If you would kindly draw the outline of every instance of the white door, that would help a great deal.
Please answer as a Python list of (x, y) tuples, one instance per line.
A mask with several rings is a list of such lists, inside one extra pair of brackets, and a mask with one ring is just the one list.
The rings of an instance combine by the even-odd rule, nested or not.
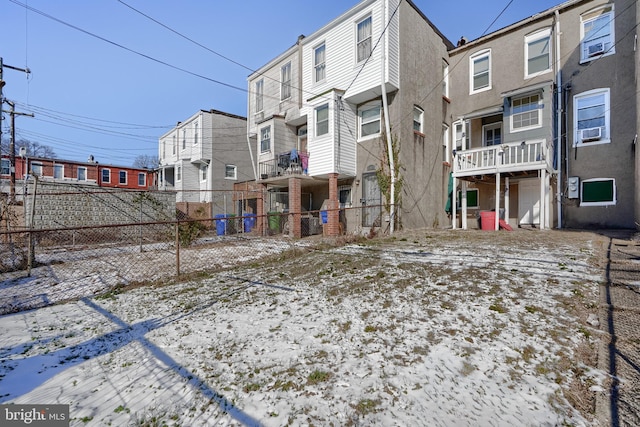
[(518, 182), (518, 206), (519, 224), (540, 224), (540, 185), (538, 180), (532, 179)]

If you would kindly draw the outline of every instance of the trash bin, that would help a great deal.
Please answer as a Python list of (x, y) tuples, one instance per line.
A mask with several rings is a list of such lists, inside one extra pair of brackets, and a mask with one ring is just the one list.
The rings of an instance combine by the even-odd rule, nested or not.
[(280, 230), (280, 213), (278, 212), (268, 212), (268, 218), (269, 230), (273, 232), (279, 232)]
[(481, 224), (481, 229), (487, 231), (494, 231), (495, 229), (495, 218), (496, 212), (494, 211), (482, 211), (480, 212)]
[(251, 232), (254, 227), (255, 227), (256, 221), (256, 215), (254, 214), (245, 214), (245, 216), (243, 220), (244, 226), (244, 232), (246, 233)]
[(321, 220), (322, 224), (327, 224), (328, 222), (328, 211), (324, 210), (320, 211)]
[(224, 235), (226, 234), (227, 222), (226, 215), (222, 214), (217, 214), (219, 215), (215, 215), (216, 230), (216, 234), (219, 236)]

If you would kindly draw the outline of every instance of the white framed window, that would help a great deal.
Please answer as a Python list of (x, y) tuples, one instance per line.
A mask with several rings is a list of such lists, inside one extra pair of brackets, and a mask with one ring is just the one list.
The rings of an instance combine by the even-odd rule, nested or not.
[(177, 144), (176, 141), (176, 135), (174, 134), (172, 138), (172, 154), (175, 155), (176, 153)]
[(447, 98), (449, 98), (449, 86), (450, 82), (449, 77), (449, 64), (445, 61), (443, 59), (442, 68), (442, 74), (443, 78), (442, 83), (442, 95)]
[(483, 126), (483, 146), (487, 146), (498, 145), (502, 143), (502, 122), (497, 122)]
[(199, 132), (199, 126), (198, 122), (194, 122), (194, 140), (193, 144), (196, 145), (198, 144)]
[(529, 95), (512, 99), (511, 104), (511, 113), (510, 117), (511, 131), (514, 132), (542, 127), (542, 107), (540, 94), (531, 94)]
[(615, 205), (617, 202), (617, 191), (615, 181), (613, 178), (594, 178), (594, 179), (581, 180), (580, 202), (580, 206), (606, 206)]
[(120, 170), (119, 173), (119, 184), (124, 185), (128, 184), (127, 183), (127, 172), (123, 170)]
[(470, 94), (477, 93), (491, 89), (491, 50), (484, 50), (475, 54), (470, 57)]
[(603, 89), (596, 89), (575, 95), (573, 104), (574, 110), (574, 146), (582, 146), (606, 143), (610, 143), (610, 92), (608, 88)]
[(314, 49), (313, 65), (314, 67), (314, 77), (313, 82), (316, 83), (323, 82), (326, 77), (326, 51), (325, 44), (323, 43), (315, 48)]
[(368, 16), (357, 23), (356, 27), (357, 37), (357, 63), (360, 63), (368, 59), (372, 51), (372, 17)]
[(101, 169), (101, 182), (105, 183), (109, 183), (111, 182), (110, 175), (111, 177), (110, 169)]
[(77, 172), (77, 180), (80, 181), (86, 181), (87, 179), (87, 168), (85, 167), (78, 167)]
[(182, 180), (182, 168), (181, 166), (177, 166), (176, 169), (176, 181), (179, 182)]
[(552, 63), (550, 46), (551, 42), (551, 31), (549, 28), (541, 30), (529, 35), (525, 36), (525, 78), (531, 78), (551, 71), (551, 65)]
[(31, 169), (30, 173), (37, 176), (43, 176), (43, 167), (42, 163), (38, 162), (31, 162)]
[(144, 187), (145, 185), (146, 187), (146, 174), (142, 172), (138, 173), (138, 186)]
[(614, 12), (613, 5), (608, 5), (593, 10), (581, 15), (581, 63), (588, 62), (597, 58), (615, 53)]
[(378, 101), (374, 101), (363, 105), (358, 108), (359, 132), (359, 138), (375, 137), (381, 133), (381, 103)]
[(161, 160), (165, 159), (166, 157), (166, 139), (163, 139), (161, 145)]
[(458, 121), (453, 124), (454, 130), (454, 150), (459, 151), (466, 150), (470, 148), (470, 125), (469, 121)]
[(291, 97), (291, 62), (288, 63), (281, 67), (281, 100), (285, 100)]
[(0, 162), (0, 174), (5, 175), (10, 175), (11, 171), (11, 164), (9, 159), (2, 158)]
[(271, 149), (271, 126), (269, 126), (261, 128), (260, 133), (260, 149), (261, 153), (269, 152)]
[(183, 129), (182, 132), (182, 150), (185, 150), (186, 148), (186, 129)]
[(265, 80), (261, 79), (255, 83), (255, 103), (256, 113), (263, 111), (264, 106), (263, 104), (264, 82), (264, 81)]
[(207, 181), (208, 177), (208, 165), (206, 164), (201, 164), (200, 169), (201, 182), (202, 181)]
[(60, 164), (54, 164), (53, 167), (53, 178), (55, 179), (59, 179), (59, 180), (64, 178), (64, 165)]
[(449, 126), (443, 123), (442, 130), (442, 141), (443, 157), (443, 161), (449, 163), (451, 162), (452, 151), (450, 146), (449, 131)]
[(323, 104), (325, 105), (320, 106), (315, 109), (315, 118), (316, 136), (324, 135), (329, 133), (329, 108), (328, 104)]
[(348, 208), (352, 207), (352, 193), (350, 185), (344, 185), (338, 187), (339, 202), (339, 206), (341, 209)]
[(413, 128), (414, 132), (417, 132), (423, 134), (424, 132), (424, 112), (420, 107), (416, 106), (414, 106), (413, 111)]
[(228, 164), (226, 165), (225, 166), (225, 179), (237, 180), (237, 165)]

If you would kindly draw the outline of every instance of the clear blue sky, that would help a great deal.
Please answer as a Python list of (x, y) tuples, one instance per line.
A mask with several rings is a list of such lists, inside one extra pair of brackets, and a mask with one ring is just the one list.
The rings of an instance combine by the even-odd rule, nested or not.
[[(139, 154), (156, 155), (159, 136), (200, 109), (216, 109), (246, 117), (246, 79), (249, 74), (294, 44), (300, 34), (308, 35), (356, 4), (359, 0), (325, 0), (319, 3), (303, 0), (240, 0), (232, 1), (206, 0), (0, 0), (0, 56), (7, 65), (32, 69), (29, 79), (23, 73), (4, 68), (4, 96), (17, 103), (17, 111), (34, 113), (36, 118), (16, 117), (17, 138), (28, 139), (53, 148), (58, 158), (85, 161), (91, 153), (102, 164), (131, 165)], [(463, 35), (471, 40), (481, 36), (511, 0), (458, 0), (454, 2), (435, 0), (413, 0), (426, 16), (454, 43)], [(513, 0), (508, 9), (488, 31), (493, 31), (559, 4), (562, 0)], [(241, 65), (234, 64), (190, 42), (134, 11), (127, 4), (178, 32)], [(4, 114), (3, 136), (8, 138), (9, 116)], [(201, 76), (196, 76), (156, 62), (163, 62)], [(126, 49), (136, 51), (158, 61), (143, 57)], [(108, 41), (98, 39), (82, 31), (90, 32)]]

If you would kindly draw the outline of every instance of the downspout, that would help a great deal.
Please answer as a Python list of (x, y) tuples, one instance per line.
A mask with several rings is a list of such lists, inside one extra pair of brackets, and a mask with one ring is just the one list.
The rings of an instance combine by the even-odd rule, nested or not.
[(556, 68), (556, 94), (557, 98), (556, 141), (556, 157), (557, 179), (556, 187), (557, 191), (558, 229), (562, 229), (562, 198), (563, 194), (562, 169), (562, 118), (563, 102), (561, 58), (560, 49), (560, 19), (559, 12), (556, 8), (555, 15)]
[[(395, 171), (395, 162), (394, 158), (390, 127), (390, 117), (389, 113), (385, 82), (386, 78), (386, 57), (385, 53), (386, 45), (386, 35), (382, 34), (381, 55), (381, 88), (386, 136), (389, 162), (390, 174), (391, 181), (390, 186), (390, 226), (389, 230), (390, 234), (394, 234), (395, 222), (395, 184), (396, 180)], [(387, 0), (381, 1), (382, 7), (382, 14), (383, 18), (382, 22), (387, 22), (386, 10), (385, 9)]]
[(249, 107), (248, 115), (247, 120), (247, 128), (246, 137), (249, 151), (251, 159), (252, 166), (254, 174), (254, 181), (257, 181), (257, 176), (256, 163), (252, 151), (250, 136), (251, 108), (250, 110), (251, 102), (250, 104), (251, 98), (251, 85), (249, 82), (249, 88), (247, 98), (248, 98), (247, 103)]

